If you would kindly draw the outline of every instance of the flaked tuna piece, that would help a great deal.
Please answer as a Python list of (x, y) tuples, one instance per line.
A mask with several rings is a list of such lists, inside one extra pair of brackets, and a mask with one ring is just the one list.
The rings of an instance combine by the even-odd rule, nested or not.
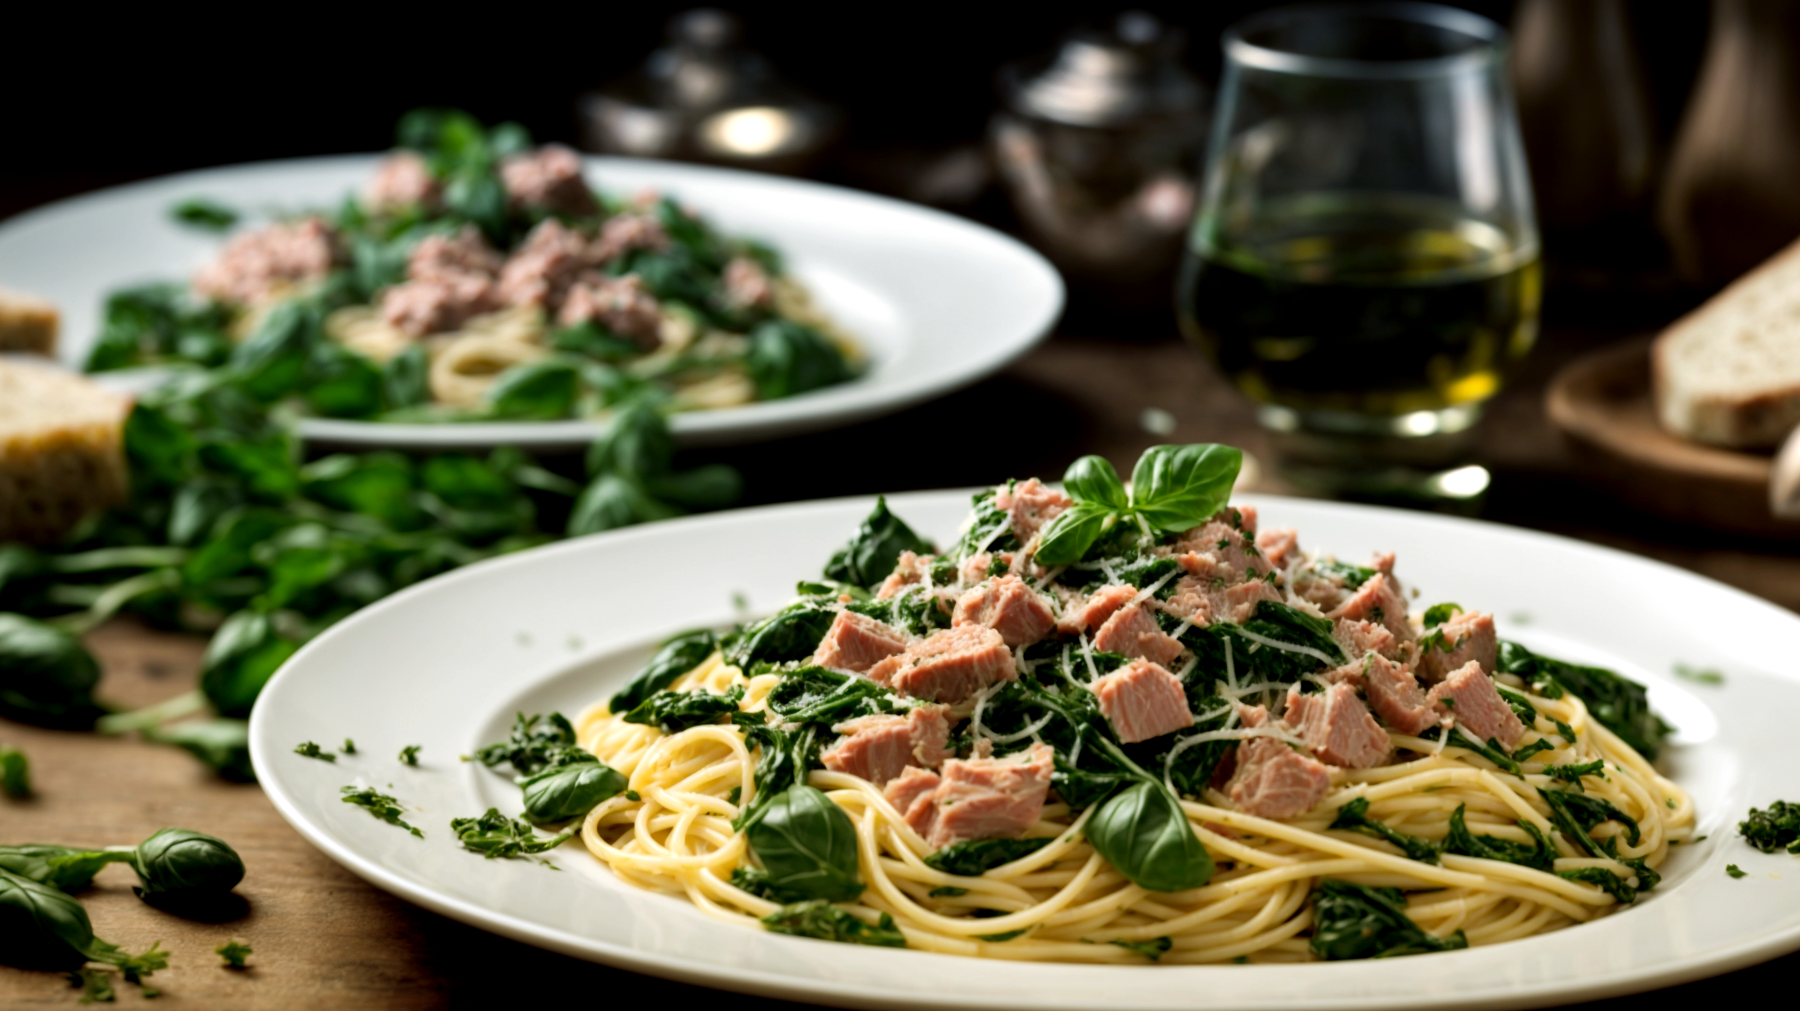
[(669, 248), (669, 238), (661, 223), (647, 214), (620, 214), (608, 219), (602, 226), (598, 236), (588, 249), (589, 261), (595, 265), (603, 265), (634, 250), (643, 249), (661, 252)]
[(1339, 606), (1327, 613), (1327, 617), (1335, 619), (1342, 618), (1371, 621), (1385, 626), (1399, 640), (1411, 642), (1415, 637), (1408, 619), (1407, 605), (1388, 574), (1378, 572), (1364, 581), (1360, 588)]
[(1100, 710), (1123, 743), (1136, 743), (1193, 726), (1194, 720), (1184, 689), (1179, 679), (1161, 665), (1140, 659), (1097, 679), (1091, 687), (1098, 699)]
[(1270, 565), (1277, 569), (1285, 568), (1300, 556), (1296, 531), (1290, 527), (1265, 528), (1257, 533), (1255, 539), (1256, 546)]
[[(1238, 521), (1242, 520), (1242, 511), (1227, 509), (1208, 522), (1185, 532), (1171, 546), (1155, 549), (1160, 553), (1178, 557), (1192, 555), (1197, 557), (1183, 563), (1190, 573), (1205, 579), (1220, 579), (1227, 585), (1265, 577), (1272, 569), (1270, 562), (1254, 544), (1254, 527), (1240, 528), (1233, 519), (1233, 512), (1239, 512)], [(1250, 522), (1254, 522), (1254, 512), (1249, 512)]]
[(499, 295), (508, 305), (540, 307), (551, 313), (559, 309), (568, 291), (587, 270), (585, 259), (586, 242), (580, 234), (567, 228), (553, 217), (540, 222), (502, 267), (499, 279)]
[(1450, 674), (1430, 692), (1429, 699), (1449, 709), (1457, 725), (1481, 743), (1495, 738), (1504, 747), (1510, 750), (1525, 732), (1525, 726), (1498, 692), (1491, 677), (1484, 673), (1479, 663), (1471, 661)]
[(1370, 707), (1388, 726), (1401, 733), (1414, 736), (1441, 722), (1445, 711), (1421, 689), (1414, 675), (1403, 665), (1395, 664), (1379, 654), (1367, 654), (1362, 658), (1332, 672), (1329, 676), (1335, 681), (1343, 680), (1363, 687)]
[(1230, 615), (1233, 622), (1241, 624), (1253, 617), (1260, 603), (1266, 601), (1279, 603), (1283, 601), (1282, 593), (1266, 580), (1256, 580), (1228, 587), (1222, 593), (1224, 608)]
[(915, 766), (908, 766), (897, 777), (889, 780), (884, 791), (884, 796), (911, 828), (921, 836), (929, 839), (936, 824), (937, 813), (935, 795), (942, 781), (938, 774)]
[(1419, 677), (1430, 683), (1440, 682), (1450, 673), (1471, 662), (1476, 662), (1490, 675), (1495, 671), (1497, 660), (1497, 633), (1492, 615), (1484, 612), (1461, 612), (1427, 633), (1422, 642), (1431, 644), (1423, 649), (1418, 668)]
[(1012, 655), (997, 630), (971, 625), (939, 631), (922, 640), (913, 642), (901, 653), (883, 659), (868, 671), (870, 677), (902, 694), (922, 700), (953, 704), (963, 701), (992, 684), (1017, 678)]
[(547, 144), (535, 150), (507, 158), (500, 165), (500, 174), (510, 202), (515, 208), (535, 208), (553, 212), (581, 216), (597, 214), (598, 206), (583, 177), (580, 157), (573, 151), (561, 145)]
[(1054, 751), (1045, 744), (1034, 744), (1028, 751), (999, 758), (949, 759), (943, 763), (942, 780), (932, 797), (937, 812), (928, 841), (937, 849), (962, 840), (1019, 837), (1040, 819), (1054, 766)]
[(383, 320), (396, 329), (414, 337), (456, 330), (474, 317), (503, 308), (492, 280), (479, 274), (449, 274), (434, 278), (409, 281), (386, 289), (382, 294), (379, 309)]
[(909, 550), (903, 550), (894, 569), (883, 582), (876, 593), (877, 599), (890, 599), (906, 587), (924, 582), (929, 571), (930, 564), (935, 560), (935, 556), (917, 554)]
[[(1310, 810), (1322, 799), (1330, 784), (1328, 769), (1317, 761), (1296, 751), (1283, 741), (1268, 736), (1241, 740), (1235, 751), (1235, 770), (1223, 789), (1237, 808), (1255, 816), (1277, 820), (1291, 818)], [(1240, 707), (1240, 720), (1247, 728), (1266, 725), (1268, 717), (1263, 707)]]
[(1145, 659), (1166, 666), (1182, 653), (1185, 647), (1178, 641), (1162, 631), (1152, 611), (1140, 603), (1127, 606), (1117, 611), (1103, 623), (1093, 639), (1094, 648), (1101, 651)]
[(1404, 644), (1386, 626), (1362, 620), (1348, 619), (1339, 619), (1334, 622), (1332, 636), (1349, 658), (1360, 666), (1360, 659), (1369, 652), (1377, 653), (1391, 660), (1401, 659)]
[(396, 151), (384, 158), (364, 191), (364, 202), (368, 209), (377, 213), (400, 211), (413, 208), (436, 209), (441, 203), (442, 187), (431, 174), (423, 158), (411, 151)]
[[(1191, 575), (1183, 575), (1175, 584), (1171, 596), (1160, 604), (1163, 610), (1200, 628), (1205, 628), (1220, 619), (1218, 595), (1218, 591), (1210, 579)], [(1190, 554), (1182, 556), (1186, 558), (1197, 557)]]
[(307, 217), (236, 235), (223, 249), (216, 260), (196, 274), (191, 285), (197, 293), (217, 301), (238, 304), (261, 302), (298, 284), (326, 276), (337, 260), (335, 233), (318, 217)]
[(638, 275), (632, 274), (615, 277), (588, 270), (568, 290), (557, 313), (557, 320), (564, 327), (592, 321), (598, 323), (613, 333), (630, 340), (643, 350), (653, 350), (661, 344), (661, 306)]
[(1127, 585), (1105, 586), (1096, 591), (1083, 602), (1066, 609), (1057, 624), (1057, 630), (1064, 634), (1078, 634), (1101, 626), (1117, 611), (1136, 597), (1139, 591), (1134, 587)]
[(992, 628), (999, 633), (1007, 646), (1015, 649), (1040, 641), (1053, 630), (1056, 620), (1043, 596), (1015, 576), (1007, 575), (997, 577), (964, 593), (956, 602), (952, 626), (977, 625)]
[(476, 228), (466, 225), (454, 235), (435, 234), (426, 236), (414, 248), (408, 259), (407, 275), (410, 280), (433, 280), (474, 275), (493, 280), (498, 274), (502, 264), (501, 256), (490, 247)]
[(1296, 730), (1317, 758), (1329, 765), (1353, 769), (1369, 768), (1383, 763), (1392, 749), (1388, 734), (1375, 721), (1351, 684), (1338, 682), (1321, 694), (1308, 695), (1290, 688), (1283, 722)]
[(732, 305), (742, 308), (765, 308), (773, 304), (774, 289), (772, 280), (762, 265), (749, 257), (734, 257), (727, 264), (721, 278), (727, 299)]
[(904, 652), (909, 638), (904, 632), (868, 616), (849, 611), (842, 611), (837, 616), (815, 652), (812, 662), (820, 666), (863, 673), (885, 658)]
[(886, 714), (866, 716), (835, 725), (832, 729), (843, 737), (819, 756), (828, 769), (860, 777), (879, 786), (899, 776), (909, 766), (931, 768), (940, 765), (954, 754), (945, 748), (949, 733), (948, 706), (920, 707), (905, 716)]
[(995, 554), (987, 552), (979, 552), (962, 561), (958, 568), (958, 575), (961, 581), (968, 584), (978, 583), (990, 577), (994, 570), (996, 561), (1001, 572), (1010, 572), (1012, 568), (1013, 554), (1007, 551)]
[(1028, 543), (1043, 527), (1074, 503), (1068, 496), (1043, 484), (1036, 478), (1030, 478), (1009, 488), (1002, 487), (995, 493), (995, 507), (1009, 514), (1011, 530), (1022, 545)]

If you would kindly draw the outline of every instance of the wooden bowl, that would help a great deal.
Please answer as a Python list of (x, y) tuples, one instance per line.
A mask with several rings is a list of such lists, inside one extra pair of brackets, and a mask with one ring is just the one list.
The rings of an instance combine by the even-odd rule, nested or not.
[(1773, 455), (1726, 450), (1689, 441), (1663, 430), (1655, 416), (1650, 385), (1649, 339), (1638, 339), (1590, 353), (1570, 363), (1557, 373), (1547, 389), (1545, 403), (1550, 420), (1567, 436), (1583, 468), (1585, 477), (1643, 512), (1721, 530), (1766, 537), (1800, 538), (1800, 522), (1774, 519), (1768, 501)]

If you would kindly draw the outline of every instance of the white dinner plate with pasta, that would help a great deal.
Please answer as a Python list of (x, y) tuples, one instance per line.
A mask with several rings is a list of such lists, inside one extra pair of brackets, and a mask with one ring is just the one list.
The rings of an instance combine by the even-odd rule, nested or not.
[[(251, 756), (281, 814), (325, 853), (380, 887), (463, 922), (584, 959), (724, 989), (844, 1006), (1014, 1008), (1526, 1007), (1644, 991), (1741, 967), (1800, 947), (1800, 867), (1787, 852), (1759, 853), (1736, 830), (1749, 811), (1800, 795), (1798, 617), (1749, 595), (1666, 565), (1576, 541), (1473, 521), (1333, 503), (1227, 494), (1238, 462), (1222, 447), (1159, 447), (1126, 482), (1089, 457), (1057, 488), (1023, 480), (984, 490), (803, 503), (695, 517), (552, 545), (447, 574), (358, 612), (309, 643), (269, 682), (251, 718)], [(358, 749), (326, 764), (294, 749), (349, 737)], [(342, 795), (367, 788), (410, 832)], [(416, 767), (392, 756), (417, 744)]]
[[(665, 398), (676, 438), (689, 446), (759, 440), (852, 423), (940, 396), (1001, 368), (1047, 333), (1061, 311), (1065, 291), (1057, 271), (1031, 249), (992, 230), (936, 210), (838, 187), (747, 172), (647, 160), (577, 156), (549, 144), (493, 161), (484, 170), (508, 183), (494, 221), (448, 211), (457, 183), (428, 178), (414, 152), (277, 161), (184, 173), (80, 196), (23, 214), (0, 226), (0, 286), (50, 299), (63, 315), (58, 359), (131, 387), (172, 368), (238, 368), (312, 319), (318, 346), (291, 394), (304, 438), (349, 446), (572, 448), (591, 442), (612, 405), (649, 387)], [(213, 212), (220, 231), (197, 229)], [(189, 226), (170, 212), (187, 206)], [(274, 311), (291, 302), (306, 312)]]

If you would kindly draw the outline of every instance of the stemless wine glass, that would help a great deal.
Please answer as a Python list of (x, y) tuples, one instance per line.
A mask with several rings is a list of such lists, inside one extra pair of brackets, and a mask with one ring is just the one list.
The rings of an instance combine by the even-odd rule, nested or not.
[(1243, 20), (1223, 35), (1224, 71), (1202, 195), (1177, 294), (1183, 330), (1257, 404), (1286, 476), (1305, 490), (1354, 497), (1474, 501), (1485, 491), (1489, 474), (1470, 462), (1474, 425), (1508, 369), (1535, 341), (1540, 293), (1539, 248), (1526, 166), (1504, 64), (1507, 36), (1497, 24), (1468, 12), (1420, 2), (1284, 7)]

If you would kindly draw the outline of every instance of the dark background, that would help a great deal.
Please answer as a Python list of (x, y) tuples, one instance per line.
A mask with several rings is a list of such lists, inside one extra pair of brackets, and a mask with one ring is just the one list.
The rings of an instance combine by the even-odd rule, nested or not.
[[(662, 40), (665, 21), (685, 4), (624, 4), (558, 7), (486, 5), (474, 12), (418, 4), (403, 10), (275, 5), (219, 9), (228, 13), (174, 16), (146, 6), (108, 11), (65, 3), (12, 12), (13, 42), (0, 66), (0, 217), (87, 189), (169, 172), (237, 162), (386, 148), (398, 115), (420, 104), (460, 106), (489, 121), (520, 120), (541, 140), (574, 141), (574, 96), (629, 72)], [(749, 3), (728, 5), (745, 20), (747, 41), (792, 81), (845, 109), (848, 129), (837, 156), (812, 173), (834, 181), (892, 191), (895, 155), (979, 141), (994, 101), (993, 76), (999, 64), (1049, 50), (1073, 24), (1108, 20), (1125, 6), (1091, 3), (987, 6), (938, 2), (880, 6)], [(1630, 6), (1666, 151), (1707, 36), (1705, 3), (1636, 3)], [(1274, 4), (1249, 0), (1139, 5), (1189, 33), (1188, 61), (1209, 84), (1217, 81), (1219, 34), (1231, 21)], [(1457, 4), (1507, 23), (1515, 5), (1508, 0)]]

